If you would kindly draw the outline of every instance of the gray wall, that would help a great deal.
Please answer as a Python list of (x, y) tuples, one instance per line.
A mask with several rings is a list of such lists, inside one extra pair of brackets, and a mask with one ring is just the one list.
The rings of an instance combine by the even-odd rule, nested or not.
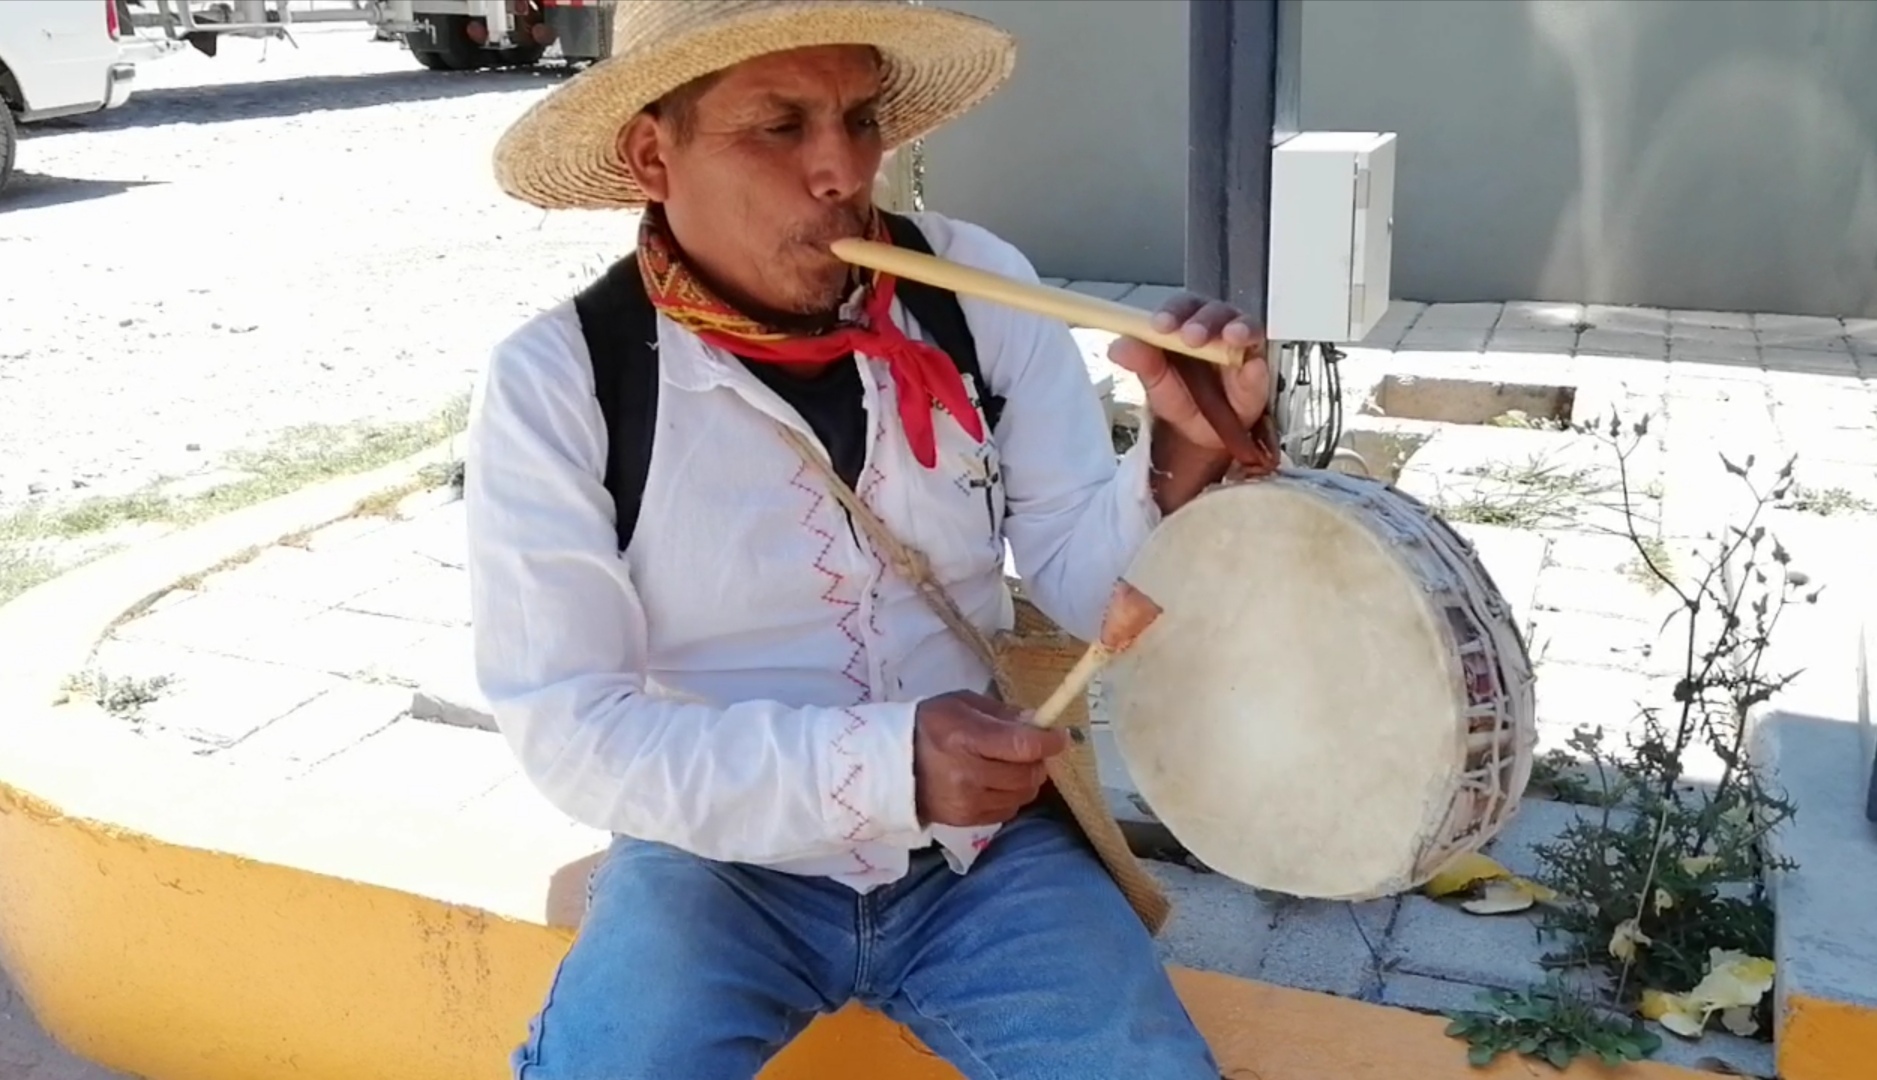
[(926, 140), (925, 197), (930, 208), (971, 218), (1023, 247), (1044, 276), (1176, 284), (1182, 280), (1186, 171), (1187, 0), (927, 0), (993, 21), (1016, 35), (1020, 54), (1011, 81), (978, 110)]
[[(1394, 274), (1396, 296), (1427, 301), (1538, 299), (1818, 314), (1877, 315), (1877, 2), (1843, 0), (1305, 0), (1302, 122), (1306, 128), (1398, 131), (1400, 135)], [(1020, 35), (1019, 74), (997, 99), (928, 143), (927, 196), (933, 208), (977, 219), (1024, 245), (1045, 275), (1177, 283), (1180, 276), (1185, 174), (1186, 0), (944, 0), (944, 5), (992, 18)]]

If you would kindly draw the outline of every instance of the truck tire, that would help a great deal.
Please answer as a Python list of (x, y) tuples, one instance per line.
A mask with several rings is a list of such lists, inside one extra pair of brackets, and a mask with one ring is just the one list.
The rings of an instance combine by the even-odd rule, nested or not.
[(494, 60), (494, 52), (482, 48), (469, 38), (467, 31), (469, 17), (460, 15), (418, 14), (417, 21), (428, 24), (430, 31), (415, 31), (406, 35), (407, 43), (416, 59), (427, 69), (435, 71), (468, 71), (490, 66)]
[(13, 173), (17, 143), (17, 129), (11, 109), (4, 101), (0, 101), (0, 192), (4, 192)]

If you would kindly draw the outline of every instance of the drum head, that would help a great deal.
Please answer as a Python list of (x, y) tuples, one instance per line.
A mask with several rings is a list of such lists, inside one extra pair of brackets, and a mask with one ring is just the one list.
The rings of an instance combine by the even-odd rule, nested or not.
[(1214, 489), (1161, 522), (1125, 576), (1165, 609), (1154, 625), (1104, 672), (1111, 723), (1128, 769), (1153, 811), (1185, 847), (1210, 867), (1246, 884), (1296, 896), (1344, 899), (1368, 898), (1411, 889), (1416, 857), (1437, 838), (1463, 768), (1465, 731), (1456, 697), (1458, 661), (1411, 562), (1394, 555), (1390, 536), (1310, 485), (1280, 478)]

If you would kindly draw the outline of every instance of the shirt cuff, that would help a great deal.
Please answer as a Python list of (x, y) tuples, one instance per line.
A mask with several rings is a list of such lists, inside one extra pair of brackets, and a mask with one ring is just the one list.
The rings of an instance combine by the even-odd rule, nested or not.
[(917, 816), (913, 748), (917, 702), (867, 704), (837, 711), (835, 722), (841, 726), (834, 736), (834, 752), (828, 758), (830, 770), (824, 781), (828, 795), (826, 802), (837, 835), (850, 842), (858, 843), (915, 837), (923, 831)]
[(1162, 512), (1154, 497), (1151, 482), (1151, 421), (1144, 415), (1140, 418), (1139, 435), (1135, 443), (1121, 456), (1113, 482), (1118, 542), (1131, 558), (1146, 541), (1149, 535), (1162, 522)]

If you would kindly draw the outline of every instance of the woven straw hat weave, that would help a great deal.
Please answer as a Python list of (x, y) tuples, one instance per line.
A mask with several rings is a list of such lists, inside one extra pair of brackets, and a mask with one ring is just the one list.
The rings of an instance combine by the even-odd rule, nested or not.
[(614, 36), (611, 54), (537, 102), (502, 135), (493, 154), (497, 183), (509, 195), (544, 209), (637, 208), (646, 201), (619, 152), (618, 136), (625, 123), (649, 104), (693, 80), (759, 56), (804, 47), (847, 44), (875, 46), (886, 64), (879, 116), (887, 150), (919, 138), (973, 108), (1000, 87), (1014, 67), (1015, 43), (1007, 33), (978, 18), (905, 0), (618, 0), (613, 17)]

